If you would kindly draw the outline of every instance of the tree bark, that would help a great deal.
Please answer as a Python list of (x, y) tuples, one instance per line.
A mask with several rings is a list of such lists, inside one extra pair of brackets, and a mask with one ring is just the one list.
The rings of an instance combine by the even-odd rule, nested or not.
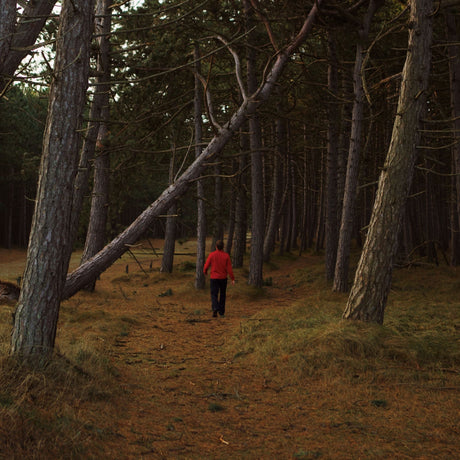
[(247, 220), (247, 184), (246, 175), (247, 157), (249, 149), (249, 142), (248, 135), (241, 129), (239, 134), (240, 144), (239, 166), (238, 183), (238, 189), (236, 193), (235, 216), (235, 235), (232, 262), (234, 268), (238, 268), (243, 266), (244, 256), (246, 252)]
[(382, 0), (371, 0), (361, 28), (359, 32), (359, 38), (356, 50), (355, 64), (353, 73), (354, 93), (354, 101), (352, 115), (352, 122), (344, 195), (335, 269), (333, 287), (334, 291), (344, 292), (348, 291), (348, 283), (349, 261), (354, 222), (355, 203), (357, 191), (359, 168), (359, 162), (362, 141), (361, 136), (363, 120), (363, 113), (365, 96), (364, 95), (362, 75), (362, 67), (364, 60), (364, 54), (365, 44), (367, 40), (372, 19), (375, 13), (382, 3)]
[[(1, 0), (0, 5), (0, 22), (2, 25), (2, 30), (6, 35), (2, 33), (1, 37), (6, 37), (5, 42), (0, 38), (0, 42), (5, 48), (0, 51), (3, 55), (0, 58), (0, 94), (3, 94), (9, 85), (13, 80), (14, 74), (22, 60), (30, 53), (31, 47), (35, 42), (53, 8), (57, 0), (43, 0), (29, 1), (25, 7), (21, 18), (18, 23), (13, 26), (14, 33), (11, 37), (12, 25), (10, 21), (16, 22), (16, 11), (14, 11), (14, 19), (12, 16), (10, 0)], [(14, 10), (16, 10), (16, 2), (14, 2)], [(9, 46), (6, 49), (7, 41)]]
[[(95, 156), (96, 146), (98, 151), (95, 161), (92, 198), (89, 223), (82, 260), (83, 263), (103, 248), (106, 241), (106, 227), (108, 216), (110, 175), (109, 140), (109, 132), (108, 125), (110, 117), (110, 84), (111, 74), (110, 55), (111, 9), (109, 0), (98, 0), (96, 4), (95, 31), (98, 48), (96, 68), (97, 74), (95, 88), (90, 110), (90, 117), (80, 155), (80, 160), (74, 188), (74, 193), (72, 209), (72, 228), (75, 236), (77, 232), (80, 214), (84, 198), (89, 188), (88, 182), (91, 162)], [(95, 282), (86, 287), (90, 290), (94, 290)]]
[[(205, 263), (206, 249), (206, 223), (205, 198), (204, 185), (202, 180), (197, 180), (197, 253), (196, 262), (195, 285), (197, 289), (205, 289), (205, 276), (203, 272), (203, 268)], [(195, 79), (194, 112), (195, 144), (195, 158), (199, 158), (202, 152), (202, 128), (203, 92), (202, 83), (198, 77), (201, 73), (200, 50), (199, 45), (195, 43), (194, 50), (194, 55), (196, 72)]]
[[(104, 247), (106, 240), (106, 230), (108, 217), (109, 199), (110, 175), (110, 159), (108, 150), (106, 146), (108, 135), (107, 125), (105, 123), (99, 127), (99, 142), (100, 147), (95, 160), (94, 175), (94, 182), (93, 187), (89, 222), (85, 244), (81, 260), (81, 264), (88, 260), (95, 254)], [(86, 290), (94, 291), (96, 282), (96, 278), (94, 281), (86, 286)]]
[(278, 117), (276, 121), (276, 152), (274, 157), (273, 172), (273, 189), (271, 201), (269, 222), (265, 236), (264, 245), (264, 261), (269, 262), (273, 250), (275, 246), (276, 238), (279, 228), (279, 224), (283, 199), (283, 190), (282, 186), (283, 178), (282, 174), (283, 170), (282, 166), (283, 162), (287, 155), (287, 141), (286, 120), (282, 118)]
[(386, 160), (380, 176), (376, 199), (374, 205), (368, 233), (358, 266), (353, 285), (343, 317), (347, 319), (354, 319), (382, 324), (384, 319), (384, 312), (391, 282), (394, 258), (396, 254), (402, 218), (406, 201), (410, 190), (414, 167), (420, 136), (419, 123), (425, 107), (431, 56), (433, 1), (429, 0), (411, 0), (409, 40), (406, 61), (404, 66), (397, 112), (394, 122), (392, 136)]
[(16, 1), (10, 0), (0, 0), (0, 68), (3, 72), (2, 66), (7, 57), (10, 50), (16, 23)]
[(59, 309), (72, 248), (71, 233), (71, 216), (73, 185), (77, 169), (82, 117), (88, 81), (90, 45), (93, 25), (94, 2), (85, 0), (68, 0), (63, 3), (58, 34), (54, 76), (50, 92), (48, 117), (44, 136), (43, 151), (35, 210), (30, 238), (23, 284), (16, 313), (10, 351), (22, 361), (40, 365), (48, 360), (54, 346)]
[[(249, 117), (249, 123), (251, 158), (251, 236), (249, 272), (248, 284), (258, 287), (262, 286), (263, 282), (263, 258), (264, 226), (264, 201), (263, 178), (263, 165), (260, 121), (257, 112), (252, 112)], [(253, 8), (249, 0), (243, 0), (244, 8), (246, 19), (246, 27), (248, 32), (247, 65), (247, 84), (249, 93), (252, 94), (256, 91), (257, 86), (256, 77), (256, 50), (253, 37), (253, 33), (250, 32), (253, 25)]]
[[(235, 231), (235, 220), (236, 200), (232, 198), (236, 195), (237, 188), (235, 182), (231, 180), (231, 197), (229, 205), (228, 219), (229, 221), (227, 229), (227, 236), (225, 248), (225, 252), (231, 255), (232, 251)], [(236, 159), (232, 159), (232, 176), (238, 175), (238, 165)]]

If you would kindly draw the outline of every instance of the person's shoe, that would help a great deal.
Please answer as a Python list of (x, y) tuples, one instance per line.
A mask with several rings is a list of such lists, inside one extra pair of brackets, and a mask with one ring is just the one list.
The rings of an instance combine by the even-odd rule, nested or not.
[(221, 317), (225, 317), (225, 314), (224, 313), (220, 313), (219, 311), (219, 316)]
[(213, 311), (213, 312), (212, 316), (215, 317), (217, 317), (217, 311)]

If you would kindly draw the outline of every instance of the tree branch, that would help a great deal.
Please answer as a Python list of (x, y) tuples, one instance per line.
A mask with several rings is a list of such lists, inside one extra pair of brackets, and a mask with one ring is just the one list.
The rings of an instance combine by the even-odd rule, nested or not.
[(229, 50), (233, 57), (235, 62), (235, 71), (237, 80), (243, 100), (247, 100), (247, 96), (241, 73), (241, 63), (238, 55), (236, 52), (223, 37), (218, 35), (217, 38), (219, 40), (224, 44), (225, 44), (228, 50)]

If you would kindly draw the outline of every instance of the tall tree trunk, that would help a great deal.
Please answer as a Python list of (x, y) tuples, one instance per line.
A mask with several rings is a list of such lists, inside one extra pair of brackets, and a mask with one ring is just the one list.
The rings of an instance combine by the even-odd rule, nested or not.
[[(297, 166), (292, 156), (290, 156), (289, 169), (290, 174), (291, 190), (291, 211), (290, 234), (290, 246), (291, 250), (298, 249), (298, 243), (297, 239), (298, 235), (298, 224), (297, 191), (297, 176), (296, 172)], [(288, 138), (290, 137), (288, 134)]]
[[(227, 231), (227, 238), (225, 248), (225, 252), (231, 255), (232, 250), (235, 231), (235, 220), (236, 204), (236, 200), (232, 198), (229, 205), (229, 221)], [(232, 176), (238, 175), (238, 167), (236, 159), (232, 159)], [(231, 184), (231, 191), (232, 197), (235, 196), (237, 189), (235, 182), (232, 179)]]
[(268, 227), (265, 235), (264, 246), (264, 261), (268, 262), (275, 245), (276, 238), (279, 228), (279, 224), (281, 213), (281, 207), (283, 195), (282, 182), (283, 179), (282, 174), (283, 170), (282, 167), (283, 161), (286, 157), (287, 153), (287, 141), (286, 120), (280, 117), (278, 117), (276, 121), (276, 152), (274, 157), (273, 174), (273, 188)]
[(300, 244), (299, 255), (307, 249), (307, 234), (308, 196), (308, 189), (307, 185), (308, 181), (307, 166), (307, 154), (304, 150), (302, 161), (303, 165), (302, 190), (302, 207), (301, 230), (301, 239)]
[(327, 151), (326, 190), (326, 218), (325, 229), (326, 251), (325, 258), (326, 280), (333, 281), (336, 261), (338, 240), (338, 203), (337, 180), (339, 137), (338, 120), (338, 64), (336, 50), (336, 39), (333, 32), (328, 32), (328, 52), (329, 56), (328, 69), (328, 91), (330, 95), (328, 103), (328, 129), (327, 138), (328, 142)]
[[(98, 48), (97, 54), (95, 86), (90, 111), (89, 119), (80, 156), (78, 171), (75, 181), (72, 211), (72, 229), (76, 236), (83, 201), (89, 189), (90, 165), (95, 155), (96, 145), (99, 150), (95, 164), (95, 171), (93, 195), (93, 200), (91, 204), (90, 229), (88, 229), (82, 261), (86, 261), (101, 249), (105, 242), (106, 226), (109, 200), (108, 196), (110, 159), (107, 148), (109, 143), (109, 132), (108, 125), (110, 117), (110, 82), (111, 76), (110, 53), (110, 40), (112, 7), (110, 0), (96, 0), (95, 26), (96, 40)], [(93, 290), (95, 285), (91, 282), (88, 289)], [(99, 240), (99, 231), (101, 236)]]
[[(81, 264), (88, 260), (104, 247), (106, 240), (106, 230), (108, 217), (109, 199), (110, 175), (110, 159), (108, 150), (106, 146), (108, 135), (107, 125), (105, 123), (99, 127), (99, 139), (98, 143), (99, 147), (95, 160), (94, 175), (94, 179), (89, 222), (85, 244), (81, 260)], [(94, 291), (96, 280), (88, 284), (85, 289), (89, 291)], [(72, 229), (72, 235), (75, 235)]]
[(86, 0), (68, 0), (63, 3), (57, 41), (54, 78), (50, 91), (48, 116), (44, 138), (42, 163), (41, 163), (36, 205), (30, 238), (23, 284), (16, 313), (11, 345), (11, 353), (23, 361), (39, 365), (46, 363), (53, 349), (60, 305), (73, 243), (70, 238), (71, 211), (73, 186), (77, 168), (82, 117), (88, 81), (90, 45), (93, 26), (94, 2)]
[(344, 292), (348, 291), (348, 283), (349, 261), (354, 224), (354, 217), (359, 171), (359, 159), (361, 152), (361, 147), (362, 141), (361, 136), (363, 120), (364, 95), (362, 75), (365, 45), (369, 34), (369, 30), (372, 19), (375, 13), (382, 3), (382, 0), (370, 0), (369, 6), (363, 21), (362, 27), (359, 31), (359, 38), (356, 50), (355, 64), (353, 73), (354, 91), (354, 102), (352, 114), (352, 121), (345, 187), (336, 262), (333, 286), (334, 291)]
[[(80, 213), (86, 187), (89, 170), (89, 159), (93, 157), (97, 145), (97, 152), (95, 160), (93, 187), (89, 223), (81, 263), (88, 260), (104, 247), (106, 240), (106, 230), (108, 218), (110, 178), (109, 134), (108, 124), (110, 117), (110, 79), (111, 75), (109, 34), (111, 30), (111, 15), (112, 9), (110, 0), (97, 0), (95, 24), (98, 35), (97, 40), (99, 49), (97, 63), (97, 70), (100, 75), (96, 80), (96, 88), (90, 115), (96, 117), (89, 121), (89, 130), (85, 139), (80, 157), (79, 171), (76, 177), (72, 211), (74, 221), (72, 230), (76, 233), (78, 218)], [(85, 286), (87, 290), (94, 291), (97, 279)], [(93, 139), (96, 132), (97, 134), (96, 145)]]
[[(262, 286), (263, 282), (263, 264), (264, 222), (264, 201), (263, 178), (263, 165), (260, 121), (257, 113), (253, 112), (249, 118), (250, 143), (251, 153), (251, 207), (252, 211), (251, 216), (251, 246), (248, 284), (258, 287)], [(247, 22), (248, 40), (247, 71), (247, 82), (249, 94), (253, 94), (257, 90), (256, 71), (256, 52), (253, 40), (253, 35), (250, 31), (253, 23), (252, 19), (254, 14), (252, 6), (249, 0), (244, 0), (244, 8)]]
[(317, 186), (318, 190), (319, 190), (317, 204), (317, 222), (315, 236), (315, 252), (318, 253), (322, 250), (324, 246), (325, 228), (325, 207), (326, 201), (325, 190), (325, 167), (324, 154), (322, 150), (320, 158), (320, 168), (318, 176), (319, 182)]
[(255, 93), (247, 96), (231, 117), (218, 131), (201, 154), (184, 172), (173, 184), (163, 191), (156, 201), (141, 213), (138, 218), (102, 250), (91, 259), (68, 275), (63, 297), (65, 299), (72, 296), (116, 261), (127, 249), (127, 244), (134, 244), (147, 230), (156, 217), (166, 211), (172, 202), (187, 191), (189, 187), (199, 176), (205, 167), (208, 160), (219, 153), (236, 131), (237, 132), (249, 115), (255, 111), (271, 94), (275, 85), (291, 56), (308, 35), (317, 17), (322, 0), (318, 0), (313, 6), (299, 32), (287, 47), (283, 48), (277, 55), (272, 67), (265, 75), (264, 82)]
[(247, 222), (247, 185), (246, 174), (247, 156), (250, 148), (248, 136), (244, 130), (240, 130), (239, 136), (240, 142), (239, 168), (238, 181), (238, 189), (236, 193), (235, 216), (235, 235), (232, 262), (234, 268), (238, 268), (243, 266), (243, 261), (246, 250)]
[(405, 205), (410, 189), (420, 136), (419, 123), (425, 107), (431, 54), (433, 1), (429, 0), (411, 0), (411, 6), (408, 50), (402, 74), (402, 79), (397, 112), (394, 123), (392, 137), (385, 163), (381, 172), (377, 194), (366, 240), (357, 269), (353, 285), (343, 317), (347, 319), (354, 319), (382, 324), (387, 298), (390, 288), (394, 259), (396, 255), (401, 223)]
[[(206, 249), (206, 225), (205, 196), (203, 180), (197, 180), (197, 252), (196, 261), (195, 284), (196, 289), (205, 289), (205, 276), (203, 272), (203, 267), (205, 263)], [(202, 152), (202, 122), (203, 100), (203, 94), (202, 83), (198, 77), (201, 73), (200, 49), (197, 42), (194, 47), (194, 56), (196, 73), (195, 78), (194, 111), (195, 147), (195, 158), (199, 158)]]

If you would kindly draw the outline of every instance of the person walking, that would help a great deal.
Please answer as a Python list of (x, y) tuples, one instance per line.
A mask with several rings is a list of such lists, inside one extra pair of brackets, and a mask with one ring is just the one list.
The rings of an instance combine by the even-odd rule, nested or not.
[(221, 316), (225, 316), (225, 307), (226, 297), (227, 279), (228, 275), (231, 279), (232, 285), (234, 285), (235, 280), (230, 257), (227, 253), (223, 251), (224, 244), (222, 240), (218, 240), (216, 243), (216, 250), (210, 253), (202, 270), (206, 276), (210, 267), (210, 287), (213, 317)]

